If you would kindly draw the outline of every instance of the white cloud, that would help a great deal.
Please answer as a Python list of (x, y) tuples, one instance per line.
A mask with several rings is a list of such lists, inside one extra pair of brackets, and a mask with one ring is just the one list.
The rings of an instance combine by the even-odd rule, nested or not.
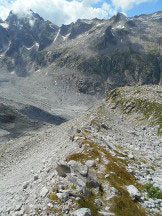
[[(0, 0), (0, 9), (1, 13), (0, 16), (3, 20), (4, 19), (8, 16), (9, 11), (12, 10), (17, 13), (23, 13), (28, 10), (31, 9), (47, 20), (47, 19), (58, 25), (64, 24), (68, 24), (72, 22), (77, 20), (78, 18), (83, 19), (91, 19), (96, 17), (99, 18), (104, 19), (102, 18), (107, 18), (115, 14), (117, 12), (111, 6), (105, 3), (106, 0), (74, 0), (70, 1), (64, 0), (15, 0), (9, 3), (8, 0)], [(104, 6), (100, 7), (93, 7), (96, 3), (100, 3)]]
[(117, 12), (117, 10), (113, 8), (112, 7), (111, 5), (105, 2), (102, 4), (102, 9), (106, 11), (112, 16), (116, 14)]
[(84, 0), (82, 1), (83, 5), (89, 6), (94, 5), (98, 3), (102, 2), (102, 0)]
[(157, 0), (111, 0), (113, 5), (115, 6), (116, 10), (120, 9), (125, 12), (130, 10), (131, 9), (135, 6), (140, 4), (143, 3), (155, 1)]

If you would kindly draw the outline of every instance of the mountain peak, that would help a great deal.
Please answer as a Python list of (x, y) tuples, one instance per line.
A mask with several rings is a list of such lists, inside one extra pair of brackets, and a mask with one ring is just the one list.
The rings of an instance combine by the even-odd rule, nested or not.
[(114, 16), (113, 15), (112, 20), (114, 20), (114, 22), (126, 21), (128, 19), (127, 16), (122, 13), (116, 13), (118, 14)]
[(10, 12), (6, 20), (6, 22), (13, 24), (19, 20), (23, 21), (27, 21), (26, 22), (30, 20), (38, 20), (43, 21), (45, 20), (41, 17), (36, 13), (35, 13), (30, 9), (31, 10), (27, 10), (22, 12), (18, 12), (10, 11)]

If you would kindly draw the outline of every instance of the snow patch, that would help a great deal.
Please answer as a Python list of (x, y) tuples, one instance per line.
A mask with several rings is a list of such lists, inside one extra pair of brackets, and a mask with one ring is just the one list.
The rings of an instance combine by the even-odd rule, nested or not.
[(62, 36), (62, 37), (64, 41), (69, 37), (70, 33), (69, 32), (66, 36)]
[(50, 28), (55, 29), (52, 24), (49, 24)]
[(10, 41), (7, 49), (4, 54), (5, 55), (9, 49), (11, 44), (11, 41)]
[(33, 27), (35, 23), (35, 20), (31, 19), (29, 21), (30, 26)]
[(60, 28), (59, 30), (53, 42), (55, 42), (57, 39), (59, 35), (60, 31)]
[(7, 23), (1, 23), (0, 25), (4, 28), (8, 28), (9, 26), (9, 24)]
[(2, 54), (1, 53), (0, 58), (3, 58), (4, 56), (4, 54)]
[(103, 25), (103, 23), (100, 23), (95, 26), (97, 27)]
[(124, 27), (126, 26), (119, 25), (115, 28), (120, 29), (126, 28)]
[(35, 43), (35, 47), (36, 45), (39, 49), (39, 43)]
[(94, 21), (90, 20), (86, 20), (84, 19), (81, 21), (87, 24), (90, 24)]
[(35, 43), (34, 45), (28, 48), (29, 47), (24, 47), (28, 50), (30, 50), (34, 47), (38, 47), (39, 49), (39, 43)]

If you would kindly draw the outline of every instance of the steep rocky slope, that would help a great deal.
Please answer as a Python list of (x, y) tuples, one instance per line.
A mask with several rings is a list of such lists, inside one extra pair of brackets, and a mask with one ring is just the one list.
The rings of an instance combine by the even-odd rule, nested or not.
[[(0, 161), (1, 168), (0, 189), (1, 197), (0, 201), (1, 207), (0, 211), (2, 215), (78, 215), (82, 212), (86, 211), (88, 215), (123, 215), (142, 216), (161, 215), (162, 209), (161, 155), (162, 141), (160, 134), (161, 128), (161, 117), (162, 109), (161, 98), (162, 90), (161, 86), (140, 86), (136, 87), (129, 87), (119, 88), (110, 92), (105, 100), (89, 110), (86, 114), (56, 127), (51, 126), (32, 133), (27, 136), (8, 143)], [(148, 113), (149, 117), (143, 112), (146, 108), (145, 103), (159, 106), (152, 113)], [(158, 121), (154, 121), (153, 116), (159, 117)], [(146, 102), (144, 103), (138, 103), (138, 99)], [(74, 211), (79, 208), (80, 213)]]
[(21, 136), (30, 131), (36, 130), (41, 127), (45, 125), (51, 124), (58, 125), (62, 124), (62, 123), (67, 121), (67, 119), (56, 114), (52, 114), (40, 108), (30, 105), (25, 105), (21, 103), (17, 103), (11, 100), (10, 101), (3, 98), (0, 98), (1, 103), (0, 104), (0, 152), (3, 147), (4, 147), (7, 140), (11, 140), (14, 138)]

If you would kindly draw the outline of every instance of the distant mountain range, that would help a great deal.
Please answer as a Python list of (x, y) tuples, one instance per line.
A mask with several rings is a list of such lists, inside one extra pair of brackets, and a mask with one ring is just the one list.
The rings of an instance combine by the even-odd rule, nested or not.
[(11, 11), (8, 17), (5, 21), (0, 20), (0, 69), (15, 76), (26, 77), (35, 72), (40, 70), (44, 70), (54, 77), (58, 84), (64, 83), (68, 84), (71, 88), (76, 87), (78, 92), (83, 93), (94, 94), (98, 93), (103, 95), (107, 90), (119, 86), (139, 84), (157, 84), (162, 83), (162, 12), (158, 12), (148, 15), (142, 15), (129, 18), (120, 13), (108, 20), (93, 19), (91, 20), (79, 20), (69, 25), (63, 25), (59, 27), (49, 21), (46, 21), (37, 14), (30, 10), (28, 14), (22, 16), (15, 14)]

